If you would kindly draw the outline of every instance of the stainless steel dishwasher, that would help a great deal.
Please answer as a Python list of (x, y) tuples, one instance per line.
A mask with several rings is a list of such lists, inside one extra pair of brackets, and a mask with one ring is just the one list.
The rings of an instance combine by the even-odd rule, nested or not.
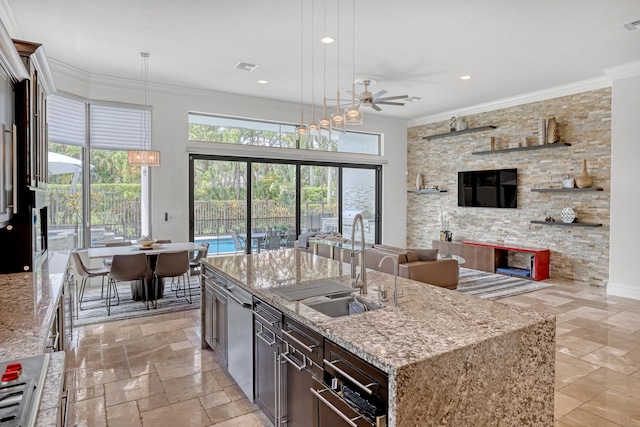
[(254, 402), (253, 337), (253, 325), (252, 294), (228, 281), (220, 289), (227, 297), (228, 351), (228, 371), (250, 401)]

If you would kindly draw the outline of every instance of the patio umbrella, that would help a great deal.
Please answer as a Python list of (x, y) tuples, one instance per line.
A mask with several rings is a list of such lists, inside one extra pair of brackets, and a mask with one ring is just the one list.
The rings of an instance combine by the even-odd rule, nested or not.
[(82, 161), (62, 154), (52, 152), (48, 152), (48, 171), (49, 175), (73, 174), (82, 172)]

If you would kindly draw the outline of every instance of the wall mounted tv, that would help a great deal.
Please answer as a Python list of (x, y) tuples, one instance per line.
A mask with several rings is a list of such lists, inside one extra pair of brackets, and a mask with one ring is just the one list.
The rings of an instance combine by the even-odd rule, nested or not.
[(508, 208), (517, 208), (517, 169), (503, 169), (499, 170), (465, 171), (458, 172), (458, 206), (477, 207)]

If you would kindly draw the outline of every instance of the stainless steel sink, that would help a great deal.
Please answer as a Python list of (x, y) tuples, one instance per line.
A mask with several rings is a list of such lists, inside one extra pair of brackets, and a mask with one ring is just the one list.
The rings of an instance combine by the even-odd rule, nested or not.
[[(351, 297), (346, 297), (333, 299), (325, 298), (317, 298), (312, 301), (303, 302), (305, 305), (330, 317), (340, 317), (361, 312), (361, 307), (364, 306), (364, 310), (367, 311), (376, 310), (382, 308), (382, 307), (359, 298), (349, 296)], [(356, 307), (353, 307), (350, 311), (350, 303), (356, 303)], [(358, 311), (358, 303), (363, 304)]]
[(326, 296), (331, 298), (338, 297), (343, 297), (351, 294), (355, 290), (350, 286), (334, 280), (322, 280), (320, 281), (310, 282), (272, 288), (272, 291), (277, 294), (290, 301), (298, 301), (313, 297)]

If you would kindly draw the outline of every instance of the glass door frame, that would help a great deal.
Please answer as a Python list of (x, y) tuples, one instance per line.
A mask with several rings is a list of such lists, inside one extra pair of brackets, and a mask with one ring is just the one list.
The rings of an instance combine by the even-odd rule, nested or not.
[[(295, 221), (296, 237), (301, 233), (300, 225), (301, 221), (300, 215), (301, 211), (301, 179), (300, 174), (302, 166), (338, 167), (338, 181), (336, 185), (338, 193), (338, 229), (342, 230), (343, 193), (342, 188), (343, 168), (358, 169), (367, 169), (375, 171), (375, 244), (380, 244), (382, 229), (382, 165), (378, 165), (321, 161), (286, 159), (278, 159), (266, 157), (230, 156), (190, 153), (189, 158), (189, 241), (194, 241), (194, 231), (195, 227), (194, 216), (194, 170), (194, 160), (204, 160), (238, 162), (244, 162), (248, 173), (246, 179), (246, 208), (247, 216), (246, 221), (247, 241), (251, 241), (252, 202), (253, 197), (252, 190), (253, 183), (251, 171), (254, 163), (267, 163), (295, 165), (296, 171), (295, 196), (296, 196)], [(245, 253), (251, 253), (251, 245), (246, 245)]]

